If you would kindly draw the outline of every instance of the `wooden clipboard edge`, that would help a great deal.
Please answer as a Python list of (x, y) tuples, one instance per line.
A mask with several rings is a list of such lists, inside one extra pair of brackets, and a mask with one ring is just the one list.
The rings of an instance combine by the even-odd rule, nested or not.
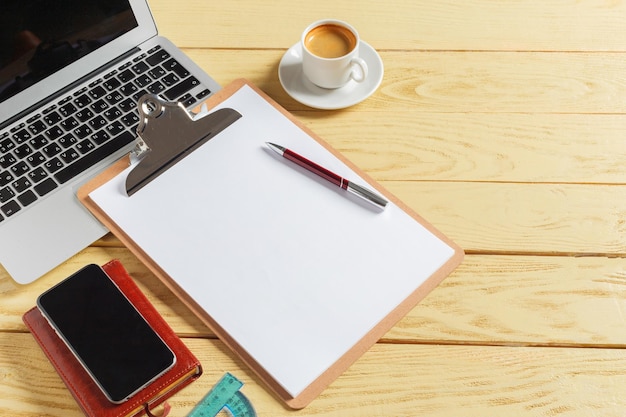
[(360, 340), (345, 354), (296, 397), (293, 397), (242, 348), (199, 306), (150, 258), (89, 198), (89, 194), (128, 167), (130, 162), (128, 157), (123, 158), (80, 188), (77, 193), (79, 201), (115, 235), (156, 276), (197, 316), (266, 384), (279, 399), (292, 409), (301, 409), (305, 407), (319, 395), (365, 353), (460, 264), (464, 257), (464, 251), (454, 242), (429, 223), (404, 203), (337, 151), (260, 89), (245, 79), (237, 79), (210, 97), (205, 103), (209, 111), (246, 85), (251, 88), (282, 114), (363, 178), (370, 186), (378, 191), (412, 217), (430, 232), (453, 249), (454, 253), (452, 257)]

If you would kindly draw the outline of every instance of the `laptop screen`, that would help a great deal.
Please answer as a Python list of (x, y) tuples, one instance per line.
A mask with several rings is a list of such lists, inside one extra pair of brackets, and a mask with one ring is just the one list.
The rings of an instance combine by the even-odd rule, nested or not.
[(0, 5), (0, 103), (14, 96), (20, 92), (133, 29), (138, 25), (128, 0), (1, 0)]

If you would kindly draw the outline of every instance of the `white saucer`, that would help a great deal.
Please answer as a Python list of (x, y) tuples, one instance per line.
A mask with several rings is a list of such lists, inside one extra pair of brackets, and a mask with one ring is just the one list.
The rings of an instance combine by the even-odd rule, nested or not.
[(278, 71), (281, 84), (287, 93), (294, 99), (301, 103), (314, 108), (323, 109), (340, 109), (354, 105), (366, 99), (377, 89), (382, 81), (384, 72), (382, 60), (374, 48), (361, 40), (360, 52), (359, 56), (366, 61), (368, 68), (368, 77), (361, 83), (351, 80), (343, 87), (336, 89), (324, 89), (313, 84), (303, 75), (301, 62), (302, 58), (302, 48), (300, 43), (295, 44), (285, 53), (280, 62)]

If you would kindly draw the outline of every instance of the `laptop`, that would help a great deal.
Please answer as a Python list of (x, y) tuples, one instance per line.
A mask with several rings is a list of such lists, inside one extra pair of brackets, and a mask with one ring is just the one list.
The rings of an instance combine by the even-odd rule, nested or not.
[(0, 4), (0, 265), (15, 281), (22, 284), (32, 282), (106, 234), (107, 230), (77, 201), (76, 191), (90, 178), (134, 148), (138, 121), (135, 102), (145, 93), (155, 93), (168, 100), (182, 102), (189, 110), (221, 87), (169, 41), (159, 35), (146, 0), (3, 0)]

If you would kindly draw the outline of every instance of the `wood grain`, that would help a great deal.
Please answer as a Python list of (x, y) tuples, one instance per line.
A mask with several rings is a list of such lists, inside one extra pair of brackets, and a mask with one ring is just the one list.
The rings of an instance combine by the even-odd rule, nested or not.
[[(18, 286), (0, 268), (0, 416), (80, 416), (80, 411), (20, 320), (41, 292), (89, 262), (102, 264), (113, 258), (120, 258), (145, 294), (203, 362), (206, 375), (172, 399), (173, 416), (185, 415), (225, 371), (232, 371), (246, 383), (244, 390), (261, 416), (499, 416), (624, 416), (626, 363), (626, 101), (626, 2), (617, 0), (499, 1), (372, 1), (258, 2), (245, 0), (226, 2), (149, 0), (161, 34), (173, 40), (222, 85), (241, 77), (253, 82), (381, 184), (467, 250), (464, 263), (393, 328), (385, 337), (304, 411), (287, 411), (230, 353), (119, 241), (109, 234), (29, 286)], [(386, 68), (382, 85), (369, 99), (348, 109), (333, 111), (314, 110), (291, 99), (281, 86), (277, 75), (279, 60), (311, 21), (329, 16), (347, 20), (357, 27), (363, 39), (378, 50)]]
[(200, 0), (186, 1), (184, 7), (172, 8), (168, 0), (152, 0), (150, 3), (161, 32), (182, 46), (236, 49), (288, 48), (298, 40), (302, 30), (312, 21), (329, 17), (347, 20), (357, 27), (362, 38), (379, 49), (414, 50), (473, 50), (606, 51), (626, 51), (626, 35), (623, 30), (623, 23), (626, 19), (626, 5), (620, 1), (582, 1), (564, 0), (540, 3), (530, 0), (505, 2), (471, 1), (451, 1), (406, 0), (384, 3), (373, 0), (339, 2), (327, 0), (304, 4), (283, 0), (271, 2), (238, 1), (227, 7)]
[[(551, 113), (622, 114), (626, 112), (626, 62), (621, 53), (500, 52), (430, 51), (383, 51), (379, 53), (385, 66), (384, 80), (379, 90), (364, 103), (339, 112), (321, 111), (332, 119), (341, 118), (345, 113), (358, 112), (363, 113), (409, 111), (413, 113), (426, 112), (467, 113)], [(310, 109), (288, 97), (280, 85), (277, 75), (278, 65), (285, 50), (237, 50), (187, 49), (186, 52), (219, 82), (225, 84), (237, 78), (246, 78), (260, 87), (287, 109), (292, 111)]]
[[(534, 416), (585, 415), (621, 416), (626, 403), (622, 393), (626, 378), (626, 354), (623, 350), (607, 349), (545, 348), (378, 344), (369, 351), (307, 408), (299, 412), (287, 410), (264, 390), (250, 373), (225, 348), (219, 341), (203, 339), (184, 339), (186, 343), (205, 365), (205, 373), (199, 380), (170, 400), (174, 416), (185, 416), (225, 372), (233, 372), (244, 382), (243, 393), (252, 399), (258, 416), (386, 416), (390, 415), (412, 417), (417, 415), (450, 416), (450, 410), (463, 410), (463, 416)], [(6, 415), (70, 417), (82, 415), (67, 390), (31, 337), (26, 334), (0, 333), (0, 370), (3, 377), (3, 394), (0, 400), (0, 408)], [(31, 382), (35, 378), (38, 382), (35, 387)]]
[[(621, 258), (609, 259), (594, 257), (468, 255), (462, 265), (391, 330), (383, 339), (390, 343), (467, 344), (534, 346), (596, 346), (622, 348), (626, 345), (626, 332), (622, 332), (626, 318), (626, 260)], [(0, 279), (2, 303), (0, 307), (0, 327), (1, 331), (26, 332), (20, 315), (34, 305), (36, 295), (89, 262), (102, 263), (114, 258), (120, 259), (143, 291), (177, 333), (184, 336), (201, 337), (214, 337), (206, 327), (125, 248), (107, 248), (90, 247), (55, 271), (27, 287), (19, 287), (8, 278)]]

